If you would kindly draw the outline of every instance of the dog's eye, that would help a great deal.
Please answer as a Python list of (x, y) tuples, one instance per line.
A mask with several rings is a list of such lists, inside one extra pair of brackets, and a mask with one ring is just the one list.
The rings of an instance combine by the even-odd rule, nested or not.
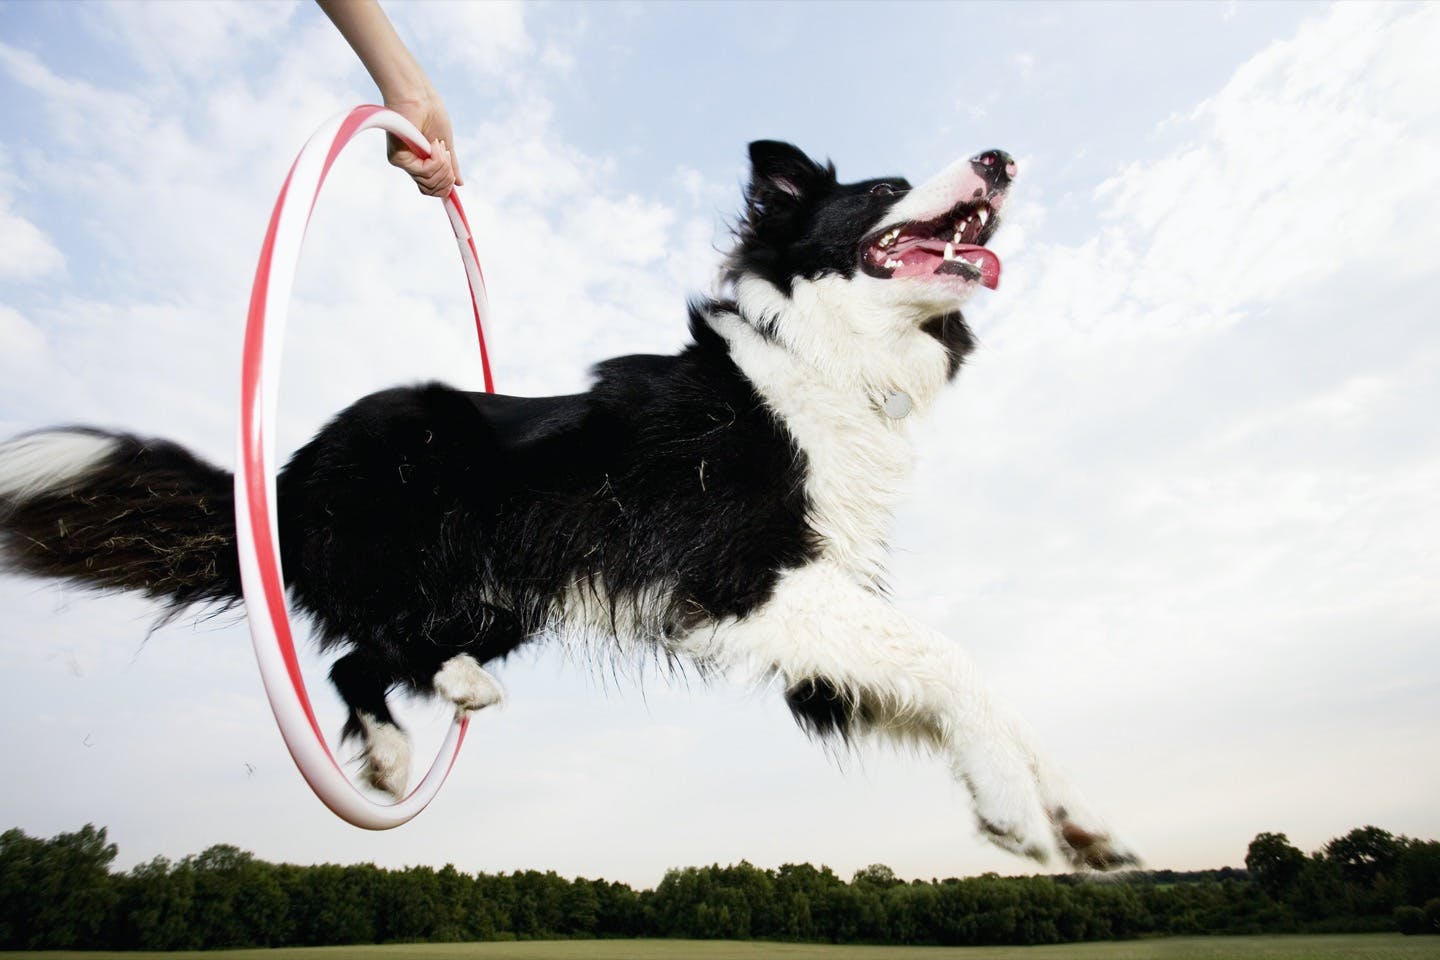
[(894, 195), (897, 191), (893, 185), (886, 183), (879, 183), (871, 187), (870, 193), (873, 195), (882, 196)]

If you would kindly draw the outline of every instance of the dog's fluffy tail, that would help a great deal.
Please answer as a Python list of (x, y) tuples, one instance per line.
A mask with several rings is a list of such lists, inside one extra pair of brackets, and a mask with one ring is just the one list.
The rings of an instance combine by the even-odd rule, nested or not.
[(0, 444), (0, 565), (14, 572), (66, 580), (98, 590), (135, 590), (166, 603), (174, 613), (193, 603), (234, 603), (241, 595), (235, 538), (231, 474), (204, 462), (174, 443), (82, 428), (67, 428), (28, 434)]

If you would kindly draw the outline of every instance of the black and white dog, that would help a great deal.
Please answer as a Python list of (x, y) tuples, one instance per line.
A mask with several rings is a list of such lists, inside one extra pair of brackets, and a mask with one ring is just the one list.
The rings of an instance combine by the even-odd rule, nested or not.
[[(295, 606), (312, 618), (323, 643), (344, 649), (330, 676), (350, 710), (345, 733), (363, 738), (368, 782), (398, 796), (408, 777), (409, 749), (385, 702), (393, 686), (435, 693), (467, 711), (497, 703), (502, 692), (482, 666), (545, 634), (580, 633), (648, 644), (707, 669), (778, 682), (798, 721), (812, 733), (846, 739), (877, 732), (934, 749), (971, 793), (982, 831), (1001, 847), (1043, 860), (1055, 850), (1075, 865), (1107, 868), (1132, 861), (1037, 749), (1026, 729), (990, 696), (962, 649), (894, 608), (884, 588), (887, 527), (913, 456), (908, 424), (958, 372), (974, 341), (959, 308), (976, 287), (997, 285), (1000, 262), (984, 245), (995, 232), (1016, 165), (998, 149), (960, 161), (918, 188), (895, 176), (847, 184), (792, 145), (764, 140), (750, 145), (752, 173), (726, 274), (730, 297), (691, 303), (692, 343), (677, 356), (627, 356), (600, 363), (588, 393), (528, 399), (463, 392), (438, 384), (382, 391), (354, 403), (293, 456), (278, 481), (282, 560)], [(15, 571), (149, 594), (177, 610), (196, 604), (240, 601), (231, 476), (171, 443), (85, 428), (30, 433), (0, 446), (0, 557)]]

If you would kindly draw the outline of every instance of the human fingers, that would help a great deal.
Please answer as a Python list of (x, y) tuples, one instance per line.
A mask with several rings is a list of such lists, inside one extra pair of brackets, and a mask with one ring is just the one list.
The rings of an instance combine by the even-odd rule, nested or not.
[(448, 116), (441, 105), (437, 111), (432, 122), (421, 129), (432, 142), (437, 140), (446, 153), (448, 162), (454, 177), (454, 183), (463, 185), (463, 180), (453, 146), (453, 135)]
[[(413, 123), (424, 136), (434, 154), (437, 141), (447, 153), (446, 161), (453, 177), (452, 183), (463, 183), (458, 166), (450, 146), (453, 142), (452, 126), (443, 103), (431, 88), (427, 93), (415, 98), (386, 98), (386, 105)], [(389, 142), (389, 151), (393, 163), (397, 153), (408, 150), (402, 142), (392, 137)]]
[(422, 158), (401, 142), (389, 154), (390, 162), (410, 175), (422, 193), (434, 196), (446, 196), (456, 181), (450, 154), (444, 143), (436, 139), (430, 146), (430, 157)]
[(443, 197), (449, 194), (457, 179), (451, 154), (444, 140), (437, 140), (431, 143), (431, 156), (424, 164), (416, 180), (422, 191), (430, 195)]

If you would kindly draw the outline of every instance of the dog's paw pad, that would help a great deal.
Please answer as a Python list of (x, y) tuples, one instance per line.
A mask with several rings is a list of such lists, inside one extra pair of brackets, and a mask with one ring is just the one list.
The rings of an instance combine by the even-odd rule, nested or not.
[(1077, 866), (1105, 871), (1138, 864), (1138, 857), (1105, 834), (1088, 830), (1068, 820), (1060, 819), (1057, 825), (1064, 853)]
[(480, 666), (473, 657), (463, 654), (451, 658), (445, 662), (435, 676), (433, 682), (435, 690), (440, 696), (454, 704), (459, 712), (475, 711), (499, 703), (503, 698), (503, 692), (497, 680)]
[(363, 765), (361, 775), (365, 782), (397, 799), (404, 797), (408, 782), (410, 762), (410, 747), (407, 735), (394, 724), (379, 721), (362, 714), (360, 718), (364, 733)]

